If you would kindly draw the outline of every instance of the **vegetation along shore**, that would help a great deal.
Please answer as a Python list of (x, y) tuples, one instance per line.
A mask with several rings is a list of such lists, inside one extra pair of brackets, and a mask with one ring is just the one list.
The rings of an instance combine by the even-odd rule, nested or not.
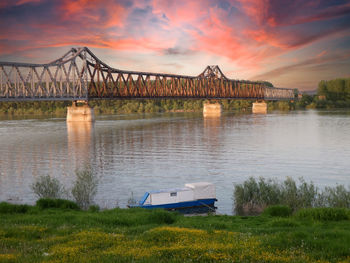
[(34, 206), (14, 205), (0, 203), (0, 262), (301, 262), (350, 262), (350, 209), (334, 208), (314, 208), (304, 209), (294, 214), (284, 214), (285, 207), (271, 207), (259, 216), (238, 216), (216, 215), (186, 217), (182, 215), (161, 210), (131, 209), (117, 209), (98, 211), (93, 209), (85, 211), (74, 208), (46, 208), (39, 205)]
[[(55, 179), (45, 175), (31, 186), (40, 199), (32, 206), (0, 203), (0, 262), (325, 262), (350, 262), (350, 189), (340, 186), (327, 188), (321, 191), (311, 183), (307, 183), (302, 180), (297, 183), (288, 177), (284, 182), (251, 178), (241, 184), (235, 186), (233, 196), (236, 202), (236, 209), (259, 207), (260, 211), (254, 210), (257, 216), (238, 215), (234, 216), (224, 215), (193, 216), (189, 217), (173, 212), (162, 210), (150, 210), (138, 208), (130, 209), (122, 209), (118, 208), (100, 211), (99, 207), (91, 204), (98, 183), (90, 171), (79, 171), (77, 175), (77, 179), (71, 190), (74, 201), (59, 199), (63, 194), (69, 196), (68, 191)], [(58, 198), (44, 198), (51, 195)]]
[[(90, 101), (89, 105), (94, 108), (96, 115), (107, 114), (119, 114), (142, 113), (175, 112), (202, 112), (205, 100), (170, 100), (102, 100)], [(35, 115), (64, 117), (66, 114), (67, 106), (71, 106), (71, 102), (60, 102), (54, 101), (48, 102), (6, 102), (0, 103), (0, 116), (16, 116)], [(252, 106), (253, 101), (243, 100), (220, 100), (224, 111), (250, 111)], [(274, 109), (289, 110), (295, 108), (295, 103), (291, 102), (281, 101), (279, 102), (269, 102), (268, 105), (269, 109)]]

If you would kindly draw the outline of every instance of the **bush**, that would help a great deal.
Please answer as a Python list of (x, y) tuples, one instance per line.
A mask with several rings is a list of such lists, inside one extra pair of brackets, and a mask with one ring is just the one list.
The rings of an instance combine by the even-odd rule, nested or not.
[(251, 215), (261, 213), (267, 206), (276, 205), (285, 205), (290, 207), (292, 211), (296, 211), (302, 208), (321, 207), (339, 207), (350, 208), (350, 188), (348, 191), (344, 186), (326, 187), (322, 192), (312, 183), (307, 183), (301, 178), (299, 178), (299, 185), (291, 178), (287, 177), (284, 182), (280, 183), (273, 179), (266, 180), (263, 178), (256, 179), (251, 177), (242, 184), (234, 185), (234, 211), (239, 215)]
[(350, 219), (350, 211), (349, 209), (341, 208), (310, 208), (308, 209), (302, 209), (298, 211), (295, 215), (297, 218), (304, 219), (320, 220), (331, 221), (337, 221)]
[(40, 198), (51, 198), (55, 199), (60, 198), (62, 197), (65, 191), (64, 188), (60, 182), (55, 178), (53, 178), (48, 175), (46, 176), (40, 176), (37, 180), (37, 181), (33, 183), (31, 187), (35, 194)]
[(350, 189), (348, 190), (342, 185), (338, 185), (338, 186), (331, 188), (333, 187), (326, 187), (324, 191), (319, 195), (319, 203), (324, 206), (335, 207), (341, 207), (350, 208)]
[(148, 218), (150, 223), (165, 224), (171, 224), (175, 222), (176, 220), (177, 215), (175, 212), (171, 212), (161, 209), (155, 209), (157, 210), (152, 210), (150, 214), (149, 213), (149, 218)]
[(291, 215), (292, 214), (292, 210), (290, 207), (281, 205), (277, 205), (273, 206), (270, 206), (265, 209), (263, 213), (265, 215), (276, 217), (287, 217)]
[(97, 205), (93, 205), (89, 207), (88, 211), (91, 212), (99, 212), (100, 211), (100, 207)]
[(85, 210), (89, 208), (90, 205), (92, 205), (94, 196), (96, 195), (97, 191), (98, 180), (96, 178), (93, 173), (90, 169), (86, 168), (85, 170), (79, 171), (76, 172), (76, 176), (77, 178), (75, 184), (72, 189), (72, 194), (75, 200), (79, 207)]
[(38, 200), (37, 199), (36, 206), (42, 209), (56, 208), (63, 209), (69, 209), (78, 210), (79, 208), (77, 204), (72, 201), (63, 199), (54, 199), (46, 198), (42, 198)]
[(235, 205), (234, 209), (237, 214), (242, 215), (250, 215), (259, 214), (263, 211), (266, 206), (279, 204), (281, 197), (281, 191), (280, 187), (276, 181), (270, 179), (266, 181), (264, 178), (260, 177), (258, 182), (255, 178), (251, 177), (240, 185), (234, 185), (234, 197)]
[(30, 206), (21, 204), (20, 205), (7, 203), (8, 202), (1, 202), (0, 205), (0, 214), (13, 213), (25, 213), (29, 211)]

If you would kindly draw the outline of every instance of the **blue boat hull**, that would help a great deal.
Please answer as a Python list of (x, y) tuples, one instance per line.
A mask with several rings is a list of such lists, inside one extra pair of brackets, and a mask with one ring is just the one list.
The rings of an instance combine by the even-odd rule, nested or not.
[(184, 202), (166, 204), (156, 205), (139, 205), (129, 206), (130, 208), (133, 207), (139, 207), (149, 209), (158, 209), (175, 210), (184, 213), (204, 213), (211, 212), (215, 211), (216, 207), (214, 205), (215, 201), (217, 201), (217, 199), (203, 199), (199, 200), (196, 200)]

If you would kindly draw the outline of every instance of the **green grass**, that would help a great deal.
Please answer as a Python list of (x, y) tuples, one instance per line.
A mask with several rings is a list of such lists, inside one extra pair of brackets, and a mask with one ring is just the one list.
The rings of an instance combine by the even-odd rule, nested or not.
[(292, 213), (292, 211), (290, 207), (288, 206), (278, 205), (274, 205), (276, 206), (270, 206), (266, 208), (265, 209), (263, 212), (264, 215), (279, 217), (287, 217), (291, 215)]
[[(322, 212), (311, 209), (305, 209), (294, 215), (281, 217), (277, 215), (264, 214), (260, 216), (237, 216), (217, 215), (186, 217), (182, 215), (161, 210), (129, 209), (116, 209), (100, 211), (87, 211), (51, 208), (42, 210), (35, 206), (29, 206), (26, 211), (0, 212), (0, 262), (318, 262), (350, 262), (350, 219), (330, 215), (349, 214), (349, 210), (345, 209)], [(310, 215), (327, 214), (326, 220)]]

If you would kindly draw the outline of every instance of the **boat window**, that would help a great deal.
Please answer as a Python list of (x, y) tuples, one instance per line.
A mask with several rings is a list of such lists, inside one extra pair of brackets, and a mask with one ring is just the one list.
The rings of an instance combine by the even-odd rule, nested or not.
[(177, 196), (177, 192), (172, 192), (171, 191), (170, 196)]

